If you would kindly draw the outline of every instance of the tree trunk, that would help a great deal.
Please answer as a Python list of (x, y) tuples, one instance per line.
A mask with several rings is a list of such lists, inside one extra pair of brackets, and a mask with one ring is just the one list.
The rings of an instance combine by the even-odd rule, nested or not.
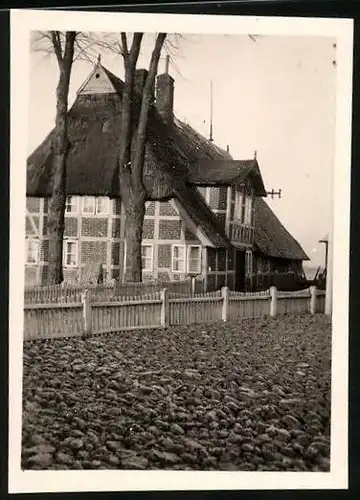
[(48, 216), (49, 246), (48, 284), (60, 284), (63, 280), (63, 251), (64, 220), (66, 197), (66, 162), (69, 149), (69, 144), (67, 134), (67, 107), (68, 85), (66, 75), (61, 73), (57, 89), (57, 106), (55, 136), (53, 142), (53, 157), (52, 161), (53, 175), (52, 196), (50, 200)]
[(52, 196), (49, 204), (48, 221), (49, 247), (48, 272), (47, 279), (47, 284), (60, 284), (63, 280), (63, 248), (64, 220), (66, 197), (66, 163), (69, 150), (68, 129), (67, 131), (68, 120), (67, 116), (68, 110), (68, 96), (71, 72), (74, 56), (74, 47), (76, 36), (76, 32), (66, 32), (65, 37), (64, 47), (62, 47), (59, 31), (52, 31), (51, 35), (53, 47), (59, 66), (59, 79), (56, 91), (56, 118), (55, 133), (52, 144)]
[(125, 214), (126, 220), (125, 224), (126, 240), (126, 258), (124, 278), (125, 282), (142, 282), (142, 259), (141, 248), (143, 229), (143, 224), (145, 213), (145, 203), (146, 195), (145, 190), (136, 194), (132, 193), (128, 198), (125, 204)]
[[(136, 63), (138, 58), (142, 38), (141, 34), (134, 35), (132, 47), (128, 53), (125, 34), (123, 38), (125, 73), (125, 80), (122, 107), (122, 133), (120, 153), (120, 185), (121, 197), (125, 207), (126, 223), (126, 257), (124, 281), (131, 282), (142, 282), (142, 262), (141, 249), (143, 224), (145, 213), (145, 205), (147, 194), (143, 182), (143, 174), (147, 136), (147, 128), (150, 108), (152, 104), (152, 100), (159, 59), (166, 36), (163, 32), (157, 35), (154, 49), (152, 53), (148, 75), (142, 93), (139, 116), (135, 118), (132, 112), (132, 106), (134, 98), (134, 90)], [(131, 147), (133, 143), (134, 149), (131, 155)]]

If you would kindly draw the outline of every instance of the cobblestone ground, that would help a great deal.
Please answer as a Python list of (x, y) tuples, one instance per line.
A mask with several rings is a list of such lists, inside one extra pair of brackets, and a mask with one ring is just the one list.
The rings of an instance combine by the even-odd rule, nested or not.
[(166, 330), (136, 331), (82, 339), (64, 339), (27, 343), (24, 348), (23, 428), (22, 467), (26, 469), (133, 469), (329, 471), (329, 461), (331, 324), (323, 315), (311, 317), (248, 320), (235, 324), (218, 324), (170, 328)]

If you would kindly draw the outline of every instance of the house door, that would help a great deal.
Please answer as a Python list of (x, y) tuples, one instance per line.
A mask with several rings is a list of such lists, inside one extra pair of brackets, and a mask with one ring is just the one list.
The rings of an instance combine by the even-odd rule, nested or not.
[(237, 249), (236, 251), (235, 260), (235, 290), (238, 291), (244, 291), (245, 289), (245, 251), (242, 251)]

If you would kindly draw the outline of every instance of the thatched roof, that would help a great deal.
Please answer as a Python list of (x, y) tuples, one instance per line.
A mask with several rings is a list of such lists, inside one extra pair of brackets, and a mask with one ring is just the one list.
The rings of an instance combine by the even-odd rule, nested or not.
[(269, 257), (294, 260), (310, 260), (300, 245), (286, 229), (279, 220), (265, 201), (261, 198), (256, 198), (255, 203), (255, 230), (254, 241), (255, 249), (261, 253)]
[[(72, 195), (107, 195), (113, 197), (120, 196), (118, 180), (117, 149), (118, 141), (121, 130), (121, 97), (117, 94), (79, 95), (69, 112), (68, 133), (71, 146), (67, 159), (67, 194)], [(179, 182), (187, 171), (187, 162), (186, 157), (179, 154), (161, 119), (153, 108), (149, 125), (149, 135), (144, 172), (144, 181), (151, 199), (158, 199), (172, 196), (173, 183)], [(54, 132), (53, 130), (39, 147), (28, 157), (27, 180), (27, 196), (51, 196), (52, 139)]]
[[(74, 195), (107, 195), (115, 197), (120, 195), (118, 181), (117, 159), (116, 155), (118, 140), (121, 135), (121, 114), (123, 82), (99, 63), (82, 86), (80, 91), (95, 73), (99, 72), (110, 81), (108, 94), (79, 93), (68, 115), (68, 134), (71, 145), (67, 160), (67, 193)], [(229, 171), (231, 178), (238, 174), (243, 177), (250, 173), (254, 173), (257, 181), (264, 191), (260, 173), (257, 163), (251, 162), (250, 168), (241, 168), (242, 162), (235, 162), (229, 154), (205, 138), (189, 125), (175, 118), (173, 123), (165, 123), (158, 112), (156, 106), (152, 106), (149, 118), (149, 136), (144, 173), (144, 180), (151, 199), (159, 199), (171, 196), (173, 183), (178, 184), (179, 180), (193, 182), (192, 176), (209, 168), (211, 172), (224, 170)], [(51, 186), (52, 142), (54, 131), (52, 131), (28, 159), (27, 178), (27, 196), (51, 196)]]
[[(121, 102), (122, 82), (106, 69), (106, 74), (113, 84), (115, 92), (104, 94), (79, 94), (69, 112), (68, 133), (71, 147), (67, 159), (67, 194), (72, 195), (104, 195), (112, 197), (120, 197), (117, 155), (118, 138), (121, 134)], [(195, 188), (187, 184), (190, 165), (199, 158), (221, 157), (220, 151), (205, 140), (201, 141), (197, 132), (192, 133), (195, 140), (191, 141), (191, 128), (179, 121), (171, 126), (165, 123), (154, 106), (150, 111), (144, 175), (144, 183), (150, 199), (168, 199), (175, 196), (214, 246), (227, 246), (229, 242), (223, 230), (218, 224), (215, 216)], [(51, 196), (52, 141), (54, 130), (28, 158), (27, 177), (27, 195), (42, 197)], [(206, 141), (210, 145), (206, 149)]]

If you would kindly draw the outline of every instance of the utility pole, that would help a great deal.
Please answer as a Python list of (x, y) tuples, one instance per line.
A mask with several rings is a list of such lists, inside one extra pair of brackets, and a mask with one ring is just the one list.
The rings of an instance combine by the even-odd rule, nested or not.
[(273, 188), (271, 191), (267, 191), (267, 194), (271, 196), (272, 200), (275, 196), (278, 196), (278, 198), (281, 198), (282, 190), (280, 189), (277, 191), (276, 192)]
[(333, 234), (332, 229), (329, 231), (328, 240), (327, 262), (326, 267), (326, 286), (325, 307), (325, 315), (332, 315), (332, 299), (333, 265)]

